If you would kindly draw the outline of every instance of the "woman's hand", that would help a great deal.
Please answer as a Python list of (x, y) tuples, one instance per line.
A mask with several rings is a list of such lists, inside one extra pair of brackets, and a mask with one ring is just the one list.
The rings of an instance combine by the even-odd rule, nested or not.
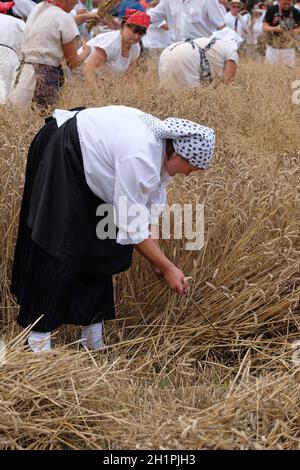
[(189, 278), (185, 278), (184, 274), (162, 253), (158, 245), (158, 241), (149, 238), (144, 240), (138, 244), (134, 245), (135, 249), (150, 262), (155, 269), (157, 273), (161, 272), (164, 280), (170, 288), (176, 292), (181, 295), (189, 293)]
[(87, 9), (79, 9), (81, 10), (77, 10), (77, 13), (74, 18), (77, 25), (80, 25), (84, 23), (93, 21), (96, 24), (100, 22), (101, 21), (101, 17), (96, 13), (88, 12)]
[(278, 33), (282, 33), (284, 32), (283, 28), (279, 25), (274, 27), (273, 28), (273, 32)]
[(189, 290), (189, 283), (182, 271), (179, 269), (174, 265), (172, 265), (166, 270), (162, 273), (165, 281), (169, 287), (179, 294), (182, 295), (187, 294)]

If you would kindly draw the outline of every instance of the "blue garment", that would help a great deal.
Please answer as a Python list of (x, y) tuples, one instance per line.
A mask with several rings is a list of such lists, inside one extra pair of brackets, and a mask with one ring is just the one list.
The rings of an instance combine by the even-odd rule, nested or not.
[(145, 12), (145, 8), (137, 1), (133, 0), (122, 0), (120, 4), (119, 9), (118, 16), (120, 17), (124, 17), (125, 15), (125, 10), (128, 8), (139, 10)]

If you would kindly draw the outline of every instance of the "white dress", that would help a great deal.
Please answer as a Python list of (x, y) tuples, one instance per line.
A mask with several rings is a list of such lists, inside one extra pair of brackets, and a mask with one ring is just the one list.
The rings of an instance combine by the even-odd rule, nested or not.
[(25, 23), (21, 20), (8, 15), (0, 14), (0, 103), (3, 104), (6, 102), (15, 68), (19, 62), (21, 44), (25, 27)]

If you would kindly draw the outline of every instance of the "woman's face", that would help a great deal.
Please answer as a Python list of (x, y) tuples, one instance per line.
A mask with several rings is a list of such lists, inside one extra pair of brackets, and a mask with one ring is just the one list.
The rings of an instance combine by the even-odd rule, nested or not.
[(123, 28), (122, 31), (122, 35), (123, 41), (127, 43), (128, 44), (135, 44), (139, 42), (143, 37), (146, 32), (146, 28), (140, 27), (142, 26), (127, 24), (125, 23)]
[(170, 159), (165, 158), (164, 162), (164, 166), (170, 176), (172, 177), (178, 174), (181, 174), (187, 176), (191, 173), (197, 171), (201, 170), (201, 168), (191, 165), (188, 161), (181, 157), (174, 151)]

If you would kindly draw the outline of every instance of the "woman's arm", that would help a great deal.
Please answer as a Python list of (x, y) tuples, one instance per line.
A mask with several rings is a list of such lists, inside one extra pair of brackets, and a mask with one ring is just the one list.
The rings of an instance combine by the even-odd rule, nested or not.
[(237, 63), (232, 60), (227, 60), (225, 64), (225, 66), (223, 78), (223, 82), (227, 83), (233, 80), (235, 77), (236, 72), (237, 68)]
[(83, 63), (90, 53), (90, 47), (86, 44), (84, 40), (82, 40), (82, 51), (79, 55), (77, 52), (76, 42), (75, 37), (72, 41), (63, 45), (63, 50), (65, 59), (67, 64), (70, 69), (73, 69), (77, 67)]
[(176, 267), (161, 251), (158, 244), (150, 238), (149, 238), (138, 244), (134, 245), (135, 249), (161, 272), (165, 281), (170, 288), (174, 290), (179, 294), (182, 295), (187, 293), (189, 289), (189, 284), (181, 270)]
[(76, 24), (79, 25), (88, 21), (94, 20), (95, 21), (100, 22), (101, 18), (100, 17), (97, 13), (92, 13), (87, 11), (85, 12), (81, 12), (76, 14), (74, 17)]
[(100, 48), (96, 48), (95, 50), (87, 62), (84, 64), (83, 71), (84, 76), (89, 84), (95, 87), (97, 86), (96, 73), (96, 69), (101, 66), (105, 64), (107, 60), (107, 56), (105, 51), (104, 50)]

